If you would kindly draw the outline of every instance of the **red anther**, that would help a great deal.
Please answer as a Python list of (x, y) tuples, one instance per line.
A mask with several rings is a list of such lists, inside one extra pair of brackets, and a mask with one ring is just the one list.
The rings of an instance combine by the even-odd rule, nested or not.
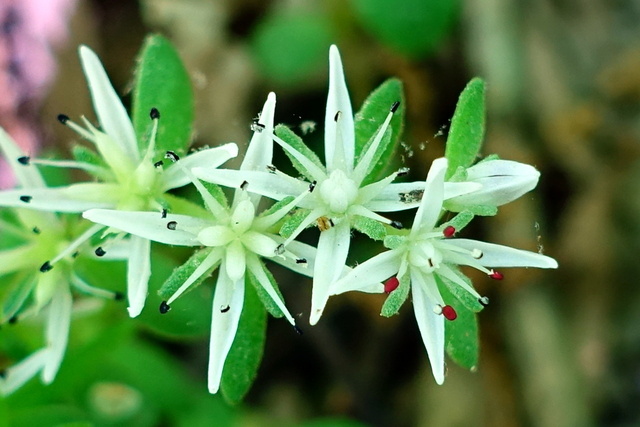
[(456, 319), (457, 318), (457, 314), (455, 310), (452, 306), (448, 305), (446, 305), (442, 307), (442, 314), (447, 320), (452, 321)]
[(497, 271), (493, 270), (492, 271), (489, 275), (490, 278), (497, 280), (501, 280), (504, 278), (503, 274)]
[(445, 238), (451, 238), (455, 234), (456, 230), (453, 226), (448, 226), (443, 230), (443, 234)]
[(388, 294), (395, 290), (399, 285), (399, 280), (394, 276), (385, 281), (384, 286), (384, 292)]

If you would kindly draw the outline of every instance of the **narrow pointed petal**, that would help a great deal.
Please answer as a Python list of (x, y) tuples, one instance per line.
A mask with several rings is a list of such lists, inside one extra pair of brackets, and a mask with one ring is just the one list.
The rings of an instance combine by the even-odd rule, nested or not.
[(382, 253), (360, 264), (339, 280), (331, 285), (330, 290), (330, 295), (335, 295), (351, 291), (359, 291), (362, 289), (375, 289), (377, 293), (384, 293), (384, 286), (381, 282), (398, 273), (402, 256), (402, 252), (397, 250), (389, 250)]
[(54, 379), (57, 373), (67, 347), (71, 317), (72, 301), (72, 297), (67, 285), (60, 285), (52, 297), (49, 307), (49, 311), (47, 320), (46, 337), (48, 353), (42, 372), (42, 381), (46, 384), (50, 384)]
[[(90, 184), (76, 184), (66, 187), (44, 188), (35, 188), (0, 191), (0, 206), (8, 207), (25, 208), (54, 212), (76, 213), (95, 208), (103, 208), (114, 207), (117, 202), (116, 198), (120, 193), (112, 192), (104, 198), (99, 197), (103, 190), (120, 188), (114, 185), (94, 183)], [(100, 194), (91, 193), (91, 188), (98, 189)]]
[[(353, 168), (355, 153), (355, 137), (353, 113), (345, 80), (342, 63), (338, 49), (335, 45), (330, 46), (329, 86), (325, 118), (325, 162), (328, 171), (334, 170), (334, 152), (336, 149), (336, 135), (340, 133), (343, 146), (344, 159), (347, 167), (347, 171), (351, 171)], [(341, 112), (340, 120), (336, 122), (335, 117), (338, 112)], [(340, 126), (339, 132), (336, 126)]]
[(471, 251), (478, 249), (483, 253), (482, 257), (478, 259), (473, 259), (470, 255), (469, 257), (479, 264), (486, 267), (526, 267), (549, 268), (558, 268), (558, 264), (556, 260), (550, 257), (533, 252), (513, 248), (506, 246), (468, 239), (451, 239), (446, 242), (447, 244)]
[[(294, 240), (287, 244), (287, 249), (296, 255), (298, 259), (285, 258), (277, 256), (271, 258), (269, 260), (288, 268), (293, 271), (308, 277), (313, 277), (317, 249), (310, 245)], [(285, 240), (278, 236), (274, 236), (274, 240), (282, 244)], [(342, 274), (346, 274), (350, 269), (346, 266)]]
[[(157, 212), (134, 212), (111, 210), (93, 209), (83, 213), (83, 217), (97, 223), (112, 227), (119, 230), (157, 242), (173, 245), (184, 246), (200, 246), (197, 235), (200, 230), (211, 225), (208, 221), (184, 215), (171, 214), (164, 218)], [(172, 223), (175, 223), (175, 229), (170, 229)]]
[(27, 188), (40, 188), (45, 187), (45, 183), (37, 168), (33, 165), (23, 165), (16, 160), (26, 155), (22, 150), (4, 130), (5, 129), (0, 128), (0, 150), (6, 159), (14, 174), (20, 187)]
[(135, 235), (130, 237), (131, 251), (127, 266), (127, 294), (129, 306), (127, 309), (131, 318), (137, 317), (141, 312), (144, 306), (148, 290), (148, 283), (151, 273), (150, 260), (151, 244), (150, 240)]
[(426, 180), (425, 189), (422, 199), (415, 217), (411, 232), (412, 237), (422, 228), (427, 229), (433, 229), (439, 217), (441, 212), (444, 194), (444, 178), (448, 163), (446, 158), (440, 158), (433, 161)]
[(276, 101), (276, 93), (270, 92), (259, 116), (258, 123), (265, 127), (254, 133), (246, 151), (245, 157), (240, 167), (240, 170), (247, 171), (263, 171), (266, 167), (272, 163), (273, 153), (273, 139), (272, 139)]
[(225, 169), (194, 168), (193, 172), (196, 177), (205, 181), (232, 188), (239, 188), (246, 180), (247, 184), (247, 191), (265, 196), (275, 200), (281, 200), (289, 196), (296, 196), (300, 194), (308, 188), (309, 184), (295, 178), (282, 175), (278, 175), (267, 172), (257, 171), (249, 171)]
[(13, 272), (21, 270), (30, 266), (34, 266), (34, 272), (37, 261), (33, 260), (33, 255), (37, 250), (37, 244), (35, 243), (23, 245), (13, 248), (0, 251), (0, 276)]
[(350, 241), (350, 225), (348, 221), (344, 220), (328, 230), (321, 232), (318, 245), (314, 274), (310, 319), (310, 324), (315, 325), (321, 316), (330, 294), (330, 287), (339, 277), (343, 270), (347, 258)]
[(96, 54), (86, 46), (81, 46), (79, 50), (82, 66), (87, 79), (95, 111), (102, 128), (112, 139), (122, 147), (123, 151), (129, 155), (132, 160), (137, 163), (140, 159), (135, 133), (130, 119), (127, 112), (110, 82), (105, 70)]
[(4, 375), (4, 378), (0, 377), (0, 395), (9, 395), (19, 388), (41, 371), (48, 357), (49, 350), (45, 348), (39, 350), (17, 364), (7, 369)]
[(250, 271), (282, 312), (291, 325), (295, 325), (295, 321), (283, 301), (266, 274), (264, 265), (257, 256), (253, 255), (247, 257), (247, 265)]
[(433, 299), (429, 291), (429, 287), (436, 287), (432, 274), (424, 275), (412, 269), (411, 273), (413, 306), (415, 315), (419, 328), (430, 362), (435, 381), (440, 385), (444, 383), (444, 359), (445, 333), (444, 316), (436, 314), (433, 309), (436, 304), (441, 304), (441, 302)]
[(183, 167), (189, 170), (195, 168), (214, 169), (221, 165), (230, 159), (236, 157), (238, 153), (238, 146), (234, 143), (230, 143), (217, 147), (200, 150), (180, 159), (181, 165), (177, 163), (172, 164), (162, 172), (162, 192), (167, 191), (171, 189), (181, 187), (190, 183), (190, 179), (184, 172), (182, 168)]
[[(425, 181), (402, 183), (391, 183), (391, 179), (383, 187), (375, 188), (389, 178), (384, 178), (386, 179), (369, 185), (360, 189), (360, 194), (363, 200), (367, 200), (364, 206), (375, 212), (384, 212), (401, 211), (418, 207), (422, 199), (425, 187)], [(444, 200), (481, 190), (482, 184), (474, 182), (462, 182), (456, 183), (444, 182)]]
[(519, 162), (503, 160), (492, 160), (479, 163), (467, 169), (467, 180), (482, 184), (482, 189), (475, 192), (457, 197), (450, 201), (456, 205), (484, 205), (501, 206), (516, 199), (535, 188), (541, 174), (533, 167)]
[(480, 191), (483, 187), (482, 183), (478, 182), (445, 182), (444, 187), (444, 199), (446, 200)]
[[(209, 351), (208, 384), (209, 393), (215, 394), (219, 390), (224, 363), (234, 340), (243, 306), (245, 289), (244, 281), (244, 277), (234, 283), (226, 274), (225, 269), (221, 268), (216, 286), (212, 307), (212, 318)], [(223, 312), (220, 307), (229, 307), (229, 309)]]

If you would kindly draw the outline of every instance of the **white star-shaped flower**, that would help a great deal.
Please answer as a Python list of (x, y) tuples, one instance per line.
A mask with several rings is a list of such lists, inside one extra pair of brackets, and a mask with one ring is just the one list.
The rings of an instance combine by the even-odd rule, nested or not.
[(477, 269), (496, 279), (502, 279), (502, 274), (489, 268), (498, 267), (524, 267), (557, 268), (558, 264), (554, 259), (540, 254), (475, 240), (452, 238), (456, 230), (451, 227), (436, 227), (442, 212), (445, 190), (444, 178), (447, 167), (447, 160), (442, 158), (434, 161), (426, 180), (425, 191), (410, 231), (406, 236), (389, 236), (385, 244), (392, 248), (359, 265), (331, 286), (331, 293), (339, 293), (357, 283), (373, 286), (390, 278), (396, 285), (406, 279), (410, 280), (415, 315), (429, 357), (436, 382), (441, 385), (444, 380), (444, 318), (454, 319), (456, 315), (452, 307), (445, 305), (437, 286), (435, 276), (439, 276), (461, 287), (484, 304), (487, 300), (481, 296), (457, 273), (457, 266), (469, 266)]
[[(310, 275), (315, 261), (315, 248), (293, 241), (286, 250), (283, 244), (284, 239), (271, 230), (292, 208), (314, 190), (310, 185), (305, 192), (268, 210), (262, 215), (256, 217), (256, 207), (260, 200), (259, 196), (247, 194), (246, 188), (253, 185), (253, 181), (244, 181), (237, 190), (230, 208), (216, 199), (186, 167), (182, 167), (183, 173), (191, 179), (203, 198), (211, 216), (207, 218), (170, 214), (163, 218), (155, 212), (129, 212), (97, 209), (85, 212), (84, 217), (98, 223), (124, 231), (143, 238), (171, 245), (204, 247), (208, 253), (196, 269), (160, 307), (161, 312), (166, 313), (174, 301), (188, 289), (219, 266), (217, 282), (213, 301), (208, 382), (209, 392), (216, 393), (219, 389), (223, 366), (234, 339), (243, 305), (246, 275), (251, 273), (292, 325), (298, 330), (292, 317), (271, 281), (261, 258), (268, 258), (293, 270)], [(255, 132), (240, 170), (245, 174), (256, 168), (264, 168), (271, 162), (273, 118), (275, 106), (275, 94), (270, 94), (260, 116), (259, 131)]]
[[(90, 286), (74, 269), (76, 257), (88, 239), (103, 227), (95, 225), (87, 228), (85, 222), (80, 223), (73, 218), (61, 218), (55, 213), (16, 208), (8, 211), (0, 220), (0, 230), (3, 234), (19, 241), (18, 245), (5, 249), (0, 249), (0, 278), (13, 274), (14, 290), (8, 293), (1, 324), (14, 323), (17, 319), (44, 312), (46, 316), (45, 346), (17, 364), (6, 369), (0, 376), (0, 395), (10, 394), (39, 372), (45, 385), (51, 383), (56, 376), (66, 350), (72, 310), (71, 287), (85, 294), (114, 299), (122, 298), (119, 294)], [(6, 157), (21, 187), (42, 190), (47, 188), (43, 179), (37, 169), (23, 167), (17, 160), (25, 155), (6, 133), (0, 128), (0, 150)]]
[[(153, 126), (147, 148), (139, 148), (132, 123), (125, 108), (111, 84), (103, 67), (95, 53), (85, 46), (81, 46), (79, 50), (82, 66), (87, 79), (95, 111), (102, 129), (98, 130), (83, 117), (86, 129), (73, 122), (67, 116), (59, 115), (59, 120), (93, 144), (101, 158), (98, 162), (92, 161), (55, 161), (43, 159), (34, 159), (24, 155), (15, 160), (26, 170), (33, 169), (38, 165), (82, 169), (97, 178), (99, 182), (85, 182), (62, 187), (50, 188), (25, 185), (20, 190), (0, 191), (0, 206), (21, 207), (58, 212), (81, 212), (93, 208), (113, 208), (126, 211), (147, 210), (165, 211), (174, 199), (165, 193), (169, 190), (186, 185), (189, 181), (178, 166), (174, 164), (162, 170), (162, 162), (155, 159), (155, 142), (160, 114), (155, 108), (150, 113)], [(137, 317), (143, 308), (147, 293), (149, 277), (151, 273), (149, 265), (150, 241), (136, 236), (131, 236), (127, 293), (129, 305), (128, 309), (130, 317)], [(237, 145), (230, 143), (219, 147), (197, 151), (183, 158), (182, 165), (187, 168), (199, 166), (216, 167), (237, 155)], [(99, 248), (99, 253), (104, 253), (103, 248)]]
[[(339, 278), (347, 258), (351, 237), (351, 230), (359, 216), (398, 228), (402, 225), (375, 212), (392, 212), (417, 207), (425, 183), (391, 183), (403, 170), (371, 184), (364, 183), (377, 161), (376, 156), (382, 140), (389, 137), (388, 128), (394, 112), (399, 107), (397, 102), (392, 105), (389, 113), (366, 149), (356, 163), (354, 119), (339, 52), (336, 46), (330, 46), (330, 77), (325, 119), (325, 166), (277, 136), (273, 135), (274, 140), (305, 169), (316, 190), (307, 197), (297, 199), (297, 207), (309, 210), (308, 214), (285, 242), (285, 246), (289, 244), (308, 226), (317, 222), (321, 232), (317, 248), (318, 252), (315, 264), (310, 321), (313, 326), (319, 320), (330, 295), (330, 285)], [(244, 179), (252, 183), (248, 190), (276, 200), (297, 196), (304, 193), (309, 184), (280, 172), (271, 167), (271, 171), (259, 170), (249, 173), (224, 169), (193, 168), (194, 174), (203, 180), (236, 188)], [(446, 197), (450, 198), (481, 189), (480, 183), (449, 183), (446, 188)], [(359, 287), (355, 286), (352, 290), (378, 291), (377, 287)]]

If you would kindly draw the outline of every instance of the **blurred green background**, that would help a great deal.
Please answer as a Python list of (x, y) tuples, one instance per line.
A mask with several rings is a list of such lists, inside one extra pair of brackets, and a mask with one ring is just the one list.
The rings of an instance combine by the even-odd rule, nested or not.
[[(118, 91), (128, 100), (136, 54), (148, 32), (161, 32), (175, 44), (190, 73), (196, 97), (195, 143), (215, 145), (230, 141), (245, 145), (250, 137), (250, 124), (270, 90), (277, 93), (276, 121), (290, 125), (316, 148), (321, 143), (328, 74), (328, 47), (332, 42), (339, 46), (355, 111), (370, 91), (391, 75), (405, 82), (407, 121), (399, 159), (411, 169), (411, 179), (423, 180), (432, 160), (443, 154), (447, 129), (458, 95), (470, 78), (478, 75), (487, 81), (487, 135), (483, 152), (535, 165), (543, 174), (538, 188), (489, 218), (476, 219), (464, 235), (544, 253), (560, 261), (559, 271), (507, 270), (503, 282), (490, 281), (483, 275), (472, 276), (477, 289), (492, 301), (480, 315), (481, 355), (478, 372), (467, 372), (450, 363), (445, 385), (434, 384), (410, 303), (392, 320), (378, 316), (384, 296), (352, 294), (332, 298), (319, 325), (305, 328), (310, 298), (310, 281), (273, 267), (290, 310), (298, 317), (306, 334), (298, 337), (283, 320), (270, 319), (264, 358), (257, 380), (244, 403), (233, 408), (205, 392), (210, 285), (189, 294), (186, 307), (161, 318), (156, 309), (159, 300), (152, 288), (143, 317), (129, 322), (122, 306), (110, 301), (97, 311), (89, 307), (76, 315), (68, 351), (55, 384), (44, 388), (36, 379), (0, 404), (0, 426), (56, 425), (193, 426), (201, 425), (282, 426), (633, 426), (640, 425), (640, 162), (640, 3), (634, 0), (306, 0), (261, 1), (257, 0), (80, 0), (58, 19), (69, 35), (53, 49), (57, 71), (43, 98), (26, 100), (13, 114), (36, 132), (44, 150), (68, 153), (70, 133), (54, 121), (57, 113), (93, 116), (75, 48), (86, 43), (98, 52)], [(0, 330), (0, 350), (22, 345), (26, 354), (41, 345), (40, 325), (27, 323)], [(158, 287), (171, 269), (187, 252), (158, 251), (152, 286)], [(361, 239), (352, 252), (352, 260), (361, 260), (382, 248)], [(120, 271), (105, 272), (105, 286), (113, 288)], [(283, 155), (274, 162), (286, 170)], [(312, 244), (317, 236), (312, 232), (306, 236)]]

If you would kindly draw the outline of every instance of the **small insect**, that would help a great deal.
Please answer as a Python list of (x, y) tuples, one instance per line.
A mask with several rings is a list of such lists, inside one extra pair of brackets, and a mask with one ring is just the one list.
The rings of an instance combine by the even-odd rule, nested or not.
[(318, 229), (319, 227), (320, 231), (324, 231), (328, 230), (334, 225), (332, 220), (326, 216), (322, 216), (317, 219)]

